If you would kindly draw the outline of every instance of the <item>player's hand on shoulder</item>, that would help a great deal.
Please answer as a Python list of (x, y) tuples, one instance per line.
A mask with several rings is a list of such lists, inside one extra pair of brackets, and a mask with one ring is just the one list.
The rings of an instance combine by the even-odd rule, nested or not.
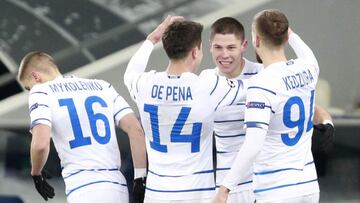
[(180, 16), (174, 16), (168, 15), (162, 23), (157, 26), (157, 28), (147, 36), (147, 40), (149, 40), (154, 44), (158, 43), (161, 39), (163, 34), (168, 26), (172, 24), (173, 22), (177, 21), (184, 20), (184, 17)]
[(334, 136), (335, 129), (333, 125), (329, 123), (325, 124), (320, 124), (314, 125), (314, 128), (312, 138), (312, 151), (316, 153), (317, 152), (324, 153), (328, 153), (332, 147)]
[(33, 180), (35, 185), (35, 187), (39, 194), (40, 194), (47, 202), (48, 198), (53, 198), (55, 195), (54, 188), (45, 180), (50, 178), (52, 178), (51, 177), (48, 172), (47, 173), (44, 169), (40, 175), (32, 175)]
[(133, 197), (133, 203), (143, 203), (144, 199), (145, 190), (146, 184), (146, 177), (142, 177), (134, 180), (133, 191), (132, 193)]

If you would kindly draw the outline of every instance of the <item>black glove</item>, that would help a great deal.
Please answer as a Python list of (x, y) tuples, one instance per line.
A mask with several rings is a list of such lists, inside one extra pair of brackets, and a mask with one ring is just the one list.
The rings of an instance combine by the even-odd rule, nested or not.
[(133, 193), (132, 191), (133, 197), (133, 203), (143, 203), (144, 199), (145, 191), (146, 181), (146, 177), (142, 177), (134, 180)]
[(316, 124), (318, 125), (314, 125), (314, 128), (312, 138), (312, 152), (315, 153), (328, 153), (332, 147), (333, 144), (334, 134), (335, 129), (334, 128), (331, 124)]
[(46, 171), (42, 171), (42, 174), (40, 175), (32, 176), (32, 177), (34, 181), (35, 186), (40, 195), (41, 195), (47, 202), (48, 198), (52, 198), (55, 196), (54, 189), (54, 188), (47, 183), (46, 179), (49, 179), (50, 177), (50, 176)]

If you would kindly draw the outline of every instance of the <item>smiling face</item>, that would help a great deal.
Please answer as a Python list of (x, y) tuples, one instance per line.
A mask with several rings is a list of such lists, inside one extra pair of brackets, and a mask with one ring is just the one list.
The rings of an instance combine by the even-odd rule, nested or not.
[(241, 73), (242, 69), (242, 58), (247, 46), (246, 40), (242, 40), (237, 38), (235, 34), (216, 34), (212, 37), (210, 51), (212, 53), (212, 57), (213, 61), (218, 67), (220, 72), (227, 77), (232, 78), (236, 77)]

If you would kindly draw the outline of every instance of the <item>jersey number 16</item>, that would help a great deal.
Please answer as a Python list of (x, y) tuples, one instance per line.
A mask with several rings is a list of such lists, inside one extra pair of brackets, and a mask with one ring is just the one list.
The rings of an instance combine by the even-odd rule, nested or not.
[[(111, 134), (110, 129), (109, 121), (105, 114), (99, 113), (94, 113), (93, 108), (93, 103), (99, 103), (103, 107), (107, 107), (106, 101), (97, 96), (91, 96), (85, 99), (85, 109), (87, 113), (88, 118), (91, 130), (91, 133), (97, 142), (101, 144), (105, 144), (109, 142)], [(69, 142), (71, 149), (82, 146), (89, 145), (91, 144), (91, 137), (84, 137), (79, 118), (74, 102), (72, 98), (68, 98), (66, 99), (59, 99), (58, 101), (60, 106), (66, 106), (69, 114), (73, 132), (74, 134), (74, 139)], [(97, 128), (97, 120), (104, 122), (105, 135), (100, 136)]]

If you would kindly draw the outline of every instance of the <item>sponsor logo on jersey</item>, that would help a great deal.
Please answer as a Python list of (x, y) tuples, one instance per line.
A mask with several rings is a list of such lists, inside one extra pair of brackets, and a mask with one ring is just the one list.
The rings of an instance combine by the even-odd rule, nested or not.
[(264, 109), (265, 107), (265, 103), (263, 102), (248, 102), (246, 105), (247, 108), (253, 108)]

